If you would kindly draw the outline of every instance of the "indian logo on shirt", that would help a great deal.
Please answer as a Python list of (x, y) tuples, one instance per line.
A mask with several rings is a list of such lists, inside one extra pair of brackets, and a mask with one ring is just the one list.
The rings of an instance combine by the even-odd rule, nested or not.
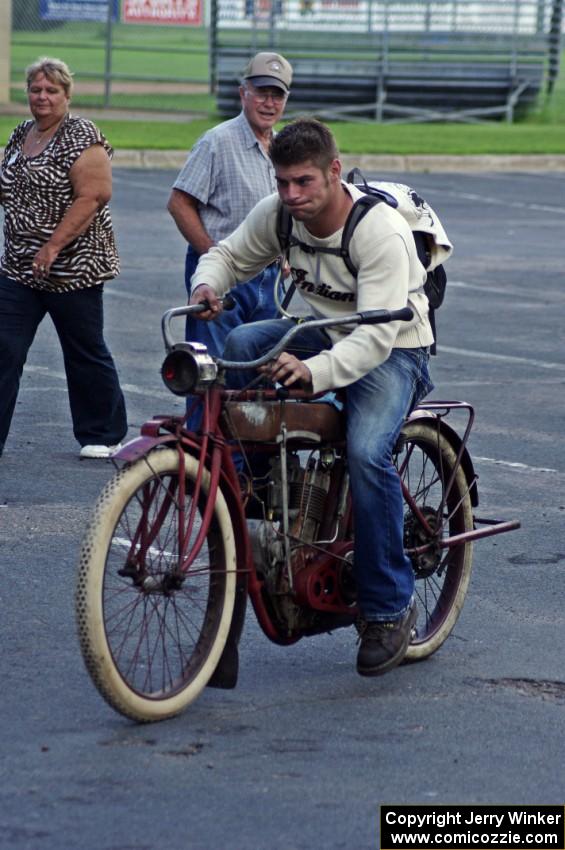
[(304, 293), (308, 295), (315, 295), (330, 300), (351, 303), (355, 303), (356, 297), (354, 293), (340, 291), (335, 289), (328, 284), (321, 282), (315, 283), (307, 280), (307, 270), (291, 267), (291, 273), (294, 284), (298, 288)]

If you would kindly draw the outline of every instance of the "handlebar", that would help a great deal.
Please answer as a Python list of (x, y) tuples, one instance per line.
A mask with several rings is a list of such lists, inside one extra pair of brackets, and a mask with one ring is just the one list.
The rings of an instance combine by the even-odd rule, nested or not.
[[(198, 304), (179, 307), (170, 309), (163, 314), (161, 322), (162, 332), (166, 350), (167, 352), (171, 351), (175, 344), (170, 328), (172, 319), (179, 316), (184, 316), (201, 313), (211, 308), (208, 301), (204, 300)], [(232, 296), (229, 294), (223, 298), (219, 299), (223, 305), (224, 310), (232, 310), (235, 306), (235, 302)]]
[[(207, 352), (206, 347), (198, 343), (174, 343), (170, 326), (173, 318), (203, 312), (210, 308), (209, 303), (205, 301), (198, 304), (174, 308), (167, 311), (162, 318), (162, 331), (167, 354), (161, 368), (161, 374), (167, 387), (175, 394), (185, 396), (192, 392), (195, 388), (208, 386), (216, 380), (219, 368), (231, 370), (253, 370), (276, 358), (288, 345), (291, 339), (305, 328), (322, 328), (360, 324), (376, 324), (394, 321), (410, 321), (413, 317), (413, 310), (407, 307), (390, 311), (385, 309), (362, 311), (331, 319), (306, 320), (293, 325), (278, 343), (264, 355), (252, 361), (230, 361), (217, 357), (212, 358)], [(231, 308), (236, 303), (230, 298), (223, 299), (224, 308)]]
[[(215, 358), (220, 367), (232, 369), (252, 369), (264, 364), (278, 356), (292, 338), (306, 327), (315, 328), (323, 328), (354, 324), (374, 324), (387, 323), (393, 321), (410, 321), (413, 317), (412, 308), (406, 307), (396, 310), (378, 309), (358, 312), (334, 319), (309, 320), (298, 324), (291, 328), (275, 347), (266, 354), (254, 361), (248, 362), (228, 361), (221, 358)], [(161, 319), (162, 333), (166, 349), (169, 353), (173, 348), (175, 343), (171, 332), (171, 323), (173, 318), (182, 316), (193, 315), (206, 311), (209, 307), (208, 301), (197, 304), (173, 308), (165, 312)], [(224, 309), (232, 309), (235, 303), (229, 295), (222, 299)]]
[(306, 327), (314, 329), (332, 327), (353, 324), (374, 324), (387, 323), (393, 321), (410, 321), (413, 317), (413, 310), (407, 307), (391, 311), (383, 309), (358, 312), (344, 316), (338, 319), (329, 319), (309, 320), (293, 326), (276, 345), (265, 354), (255, 360), (246, 362), (238, 361), (228, 361), (221, 358), (215, 358), (218, 365), (223, 368), (233, 370), (252, 370), (264, 365), (278, 356), (281, 352), (285, 350), (292, 338)]

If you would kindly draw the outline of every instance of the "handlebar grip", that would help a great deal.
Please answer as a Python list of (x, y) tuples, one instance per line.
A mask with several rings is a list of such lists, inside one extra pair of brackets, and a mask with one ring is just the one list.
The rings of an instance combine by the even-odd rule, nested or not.
[(411, 321), (414, 315), (413, 310), (408, 307), (390, 311), (385, 309), (364, 311), (359, 313), (359, 324), (370, 324), (387, 323), (393, 321)]
[[(223, 309), (229, 311), (235, 308), (237, 302), (230, 293), (220, 298)], [(191, 308), (193, 312), (203, 312), (210, 309), (211, 305), (208, 299), (205, 299), (198, 304), (192, 305)]]
[(415, 315), (413, 311), (410, 307), (406, 307), (394, 311), (390, 311), (390, 321), (411, 321)]
[[(197, 304), (187, 305), (167, 310), (163, 315), (161, 320), (162, 334), (166, 350), (171, 351), (174, 345), (174, 340), (171, 331), (171, 322), (173, 318), (204, 312), (210, 309), (209, 301), (205, 300)], [(222, 299), (224, 309), (229, 310), (233, 309), (236, 305), (235, 299), (229, 294)]]

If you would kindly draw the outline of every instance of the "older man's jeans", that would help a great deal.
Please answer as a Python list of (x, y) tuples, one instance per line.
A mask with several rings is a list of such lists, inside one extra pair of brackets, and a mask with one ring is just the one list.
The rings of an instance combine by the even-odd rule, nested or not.
[[(274, 297), (274, 287), (279, 268), (276, 263), (269, 266), (258, 275), (248, 281), (238, 284), (229, 291), (235, 305), (231, 309), (223, 311), (219, 317), (212, 321), (203, 321), (193, 317), (187, 317), (185, 335), (187, 341), (198, 342), (206, 345), (208, 352), (211, 356), (222, 356), (227, 336), (235, 328), (245, 323), (273, 319), (277, 316), (278, 311)], [(190, 281), (197, 267), (200, 256), (192, 247), (188, 246), (185, 263), (185, 285), (190, 298), (191, 288)], [(201, 414), (199, 405), (190, 416), (186, 426), (194, 430), (200, 426)], [(187, 407), (190, 410), (194, 403), (194, 397), (189, 397)]]
[[(226, 339), (230, 331), (244, 323), (273, 319), (277, 316), (277, 309), (274, 297), (274, 286), (278, 270), (277, 264), (272, 264), (255, 277), (243, 283), (238, 284), (229, 291), (234, 303), (234, 307), (223, 312), (216, 320), (207, 322), (191, 317), (187, 317), (185, 340), (206, 344), (210, 356), (222, 356)], [(187, 251), (185, 263), (185, 283), (189, 297), (191, 293), (190, 281), (197, 267), (200, 256), (190, 245)]]
[[(392, 620), (401, 616), (409, 606), (414, 590), (413, 570), (403, 548), (403, 519), (404, 511), (400, 480), (392, 461), (392, 453), (405, 417), (433, 387), (428, 370), (429, 351), (425, 348), (409, 349), (394, 348), (385, 362), (346, 388), (347, 446), (354, 516), (355, 554), (354, 568), (361, 614), (366, 621)], [(279, 320), (237, 328), (229, 335), (224, 353), (226, 359), (245, 361), (255, 359), (274, 345), (292, 325), (289, 321)], [(324, 330), (309, 331), (305, 328), (286, 349), (302, 360), (332, 346)], [(232, 372), (229, 381), (232, 387), (243, 387), (253, 375), (246, 372)]]

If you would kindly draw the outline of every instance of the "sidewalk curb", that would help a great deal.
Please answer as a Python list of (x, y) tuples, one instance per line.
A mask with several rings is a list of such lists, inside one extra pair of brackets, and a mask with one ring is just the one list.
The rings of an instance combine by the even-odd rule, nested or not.
[[(355, 165), (367, 172), (376, 171), (410, 173), (415, 172), (558, 172), (565, 171), (565, 155), (485, 155), (465, 156), (419, 155), (392, 155), (344, 154), (340, 157), (345, 173)], [(138, 150), (118, 149), (114, 151), (113, 165), (117, 168), (157, 169), (180, 169), (186, 161), (188, 151), (172, 150)]]

